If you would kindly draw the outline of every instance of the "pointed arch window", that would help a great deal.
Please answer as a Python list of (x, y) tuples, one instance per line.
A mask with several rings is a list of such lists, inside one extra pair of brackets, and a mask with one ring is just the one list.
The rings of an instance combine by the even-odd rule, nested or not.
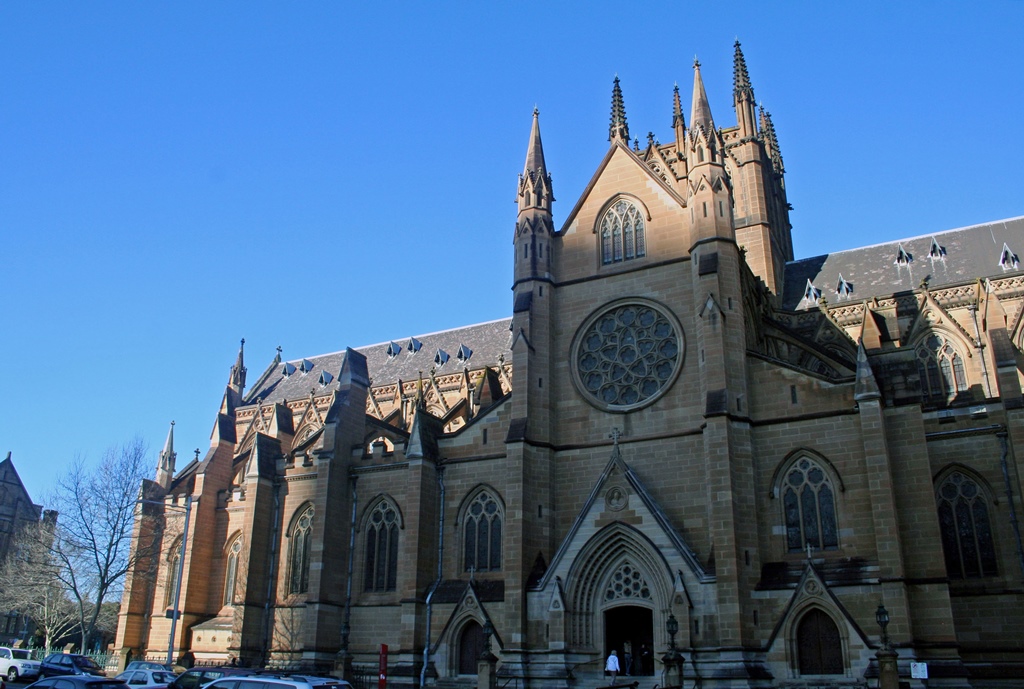
[(978, 482), (963, 472), (954, 471), (939, 484), (936, 494), (938, 513), (947, 573), (951, 579), (962, 579), (997, 575), (995, 548), (990, 524), (988, 501)]
[(968, 387), (963, 359), (947, 338), (931, 333), (916, 349), (918, 370), (921, 383), (922, 396), (928, 401), (945, 403), (952, 400), (958, 394), (967, 391)]
[(471, 502), (466, 512), (464, 527), (464, 558), (466, 571), (500, 571), (502, 554), (502, 512), (496, 499), (489, 493), (485, 491), (478, 494)]
[(179, 535), (174, 541), (168, 553), (166, 564), (167, 569), (165, 575), (165, 608), (169, 608), (174, 605), (176, 596), (176, 590), (179, 583), (179, 578), (181, 541), (183, 541)]
[(390, 502), (381, 500), (371, 513), (366, 530), (366, 550), (364, 580), (364, 590), (376, 592), (396, 591), (398, 551), (398, 512)]
[(785, 473), (781, 490), (787, 537), (788, 552), (800, 552), (808, 546), (820, 550), (838, 549), (838, 533), (835, 504), (835, 492), (829, 475), (821, 465), (806, 457), (801, 457)]
[(240, 536), (232, 542), (227, 551), (223, 605), (232, 605), (234, 601), (238, 571), (238, 564), (239, 558), (242, 548), (242, 540)]
[(646, 256), (645, 224), (643, 215), (637, 207), (625, 199), (619, 199), (605, 212), (600, 225), (602, 254), (602, 262), (604, 265)]
[(288, 590), (290, 594), (307, 593), (309, 585), (309, 572), (312, 529), (315, 508), (311, 505), (305, 508), (294, 521), (290, 535)]

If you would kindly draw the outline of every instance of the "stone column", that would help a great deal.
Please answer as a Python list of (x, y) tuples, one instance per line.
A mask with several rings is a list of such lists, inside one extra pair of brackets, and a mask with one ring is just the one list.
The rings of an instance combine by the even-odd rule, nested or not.
[(897, 660), (898, 654), (886, 645), (875, 653), (879, 664), (879, 689), (899, 689), (899, 680)]

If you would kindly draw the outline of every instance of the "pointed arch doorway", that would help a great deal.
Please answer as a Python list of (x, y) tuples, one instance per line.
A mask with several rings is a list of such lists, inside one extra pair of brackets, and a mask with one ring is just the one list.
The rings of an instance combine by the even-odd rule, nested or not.
[[(653, 638), (653, 611), (649, 608), (638, 606), (625, 605), (606, 609), (604, 613), (605, 647), (604, 656), (608, 656), (612, 650), (616, 650), (620, 661), (621, 675), (654, 675)], [(626, 663), (626, 652), (630, 653), (631, 665), (627, 670)]]

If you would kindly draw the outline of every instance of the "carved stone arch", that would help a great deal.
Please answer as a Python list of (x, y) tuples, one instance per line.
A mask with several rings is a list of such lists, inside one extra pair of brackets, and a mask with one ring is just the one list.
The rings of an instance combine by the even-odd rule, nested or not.
[(965, 464), (958, 462), (952, 462), (938, 469), (933, 476), (933, 484), (937, 487), (955, 472), (960, 472), (967, 475), (979, 484), (983, 491), (987, 500), (993, 504), (999, 504), (998, 492), (984, 476), (975, 469)]
[[(671, 568), (658, 548), (641, 532), (621, 522), (616, 522), (601, 529), (581, 548), (568, 572), (566, 591), (567, 621), (567, 634), (569, 646), (576, 649), (604, 649), (603, 632), (600, 617), (603, 611), (622, 605), (635, 605), (649, 608), (656, 612), (667, 610), (673, 603), (674, 582)], [(646, 596), (623, 598), (609, 597), (608, 592), (614, 577), (626, 563), (638, 573), (648, 588)]]
[(374, 510), (380, 502), (387, 502), (396, 510), (398, 517), (398, 525), (400, 529), (404, 529), (404, 514), (399, 504), (390, 494), (381, 492), (377, 494), (367, 502), (357, 520), (357, 532), (362, 533), (365, 529), (367, 521)]
[(505, 512), (506, 506), (501, 493), (492, 485), (486, 482), (482, 482), (477, 484), (467, 491), (457, 506), (457, 517), (458, 523), (461, 523), (471, 502), (482, 492), (488, 492), (496, 499), (503, 515)]
[(805, 447), (799, 447), (789, 452), (778, 465), (771, 479), (769, 498), (778, 499), (780, 486), (786, 470), (801, 456), (807, 456), (823, 466), (827, 470), (834, 481), (839, 492), (845, 493), (845, 486), (839, 472), (827, 457), (813, 449)]
[(593, 233), (600, 236), (601, 221), (609, 209), (619, 200), (625, 200), (637, 207), (641, 212), (644, 220), (649, 222), (652, 218), (651, 214), (646, 204), (637, 196), (633, 194), (625, 192), (619, 192), (611, 196), (599, 209), (596, 215), (593, 228)]

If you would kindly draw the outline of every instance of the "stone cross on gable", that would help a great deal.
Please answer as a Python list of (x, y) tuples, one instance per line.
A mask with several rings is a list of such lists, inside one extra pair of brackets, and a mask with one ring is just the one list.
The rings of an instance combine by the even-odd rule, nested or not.
[(807, 559), (811, 561), (812, 557), (813, 548), (809, 540), (806, 544)]
[(617, 427), (613, 427), (609, 437), (613, 439), (613, 444), (617, 446), (619, 439), (622, 435), (621, 431)]

